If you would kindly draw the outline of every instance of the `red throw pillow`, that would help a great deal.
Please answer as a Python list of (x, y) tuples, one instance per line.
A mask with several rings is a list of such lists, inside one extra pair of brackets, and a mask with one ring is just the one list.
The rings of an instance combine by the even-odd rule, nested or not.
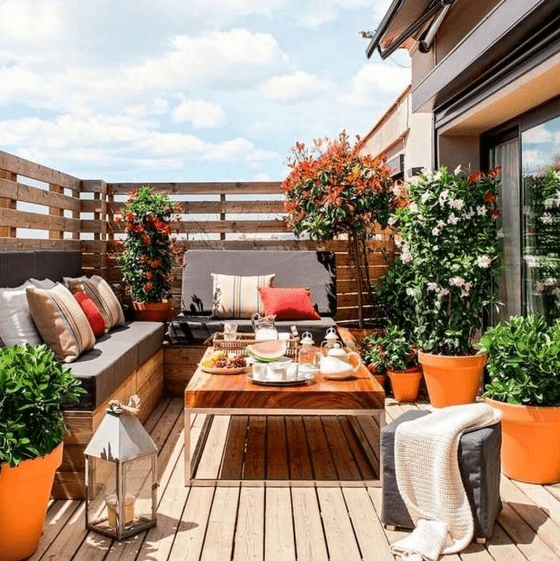
[(319, 315), (315, 309), (311, 297), (311, 292), (309, 288), (285, 288), (259, 287), (259, 292), (263, 302), (265, 315), (276, 315), (276, 319), (283, 320), (291, 320), (320, 319)]
[(89, 296), (83, 292), (76, 292), (74, 296), (84, 312), (89, 323), (96, 338), (100, 337), (107, 332), (106, 325), (103, 317), (98, 308)]

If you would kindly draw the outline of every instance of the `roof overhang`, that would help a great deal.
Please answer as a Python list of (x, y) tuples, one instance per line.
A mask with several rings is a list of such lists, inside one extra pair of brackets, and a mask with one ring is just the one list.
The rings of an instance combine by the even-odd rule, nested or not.
[(409, 39), (418, 37), (431, 26), (432, 22), (436, 21), (441, 12), (455, 0), (394, 0), (380, 23), (371, 40), (366, 50), (367, 59), (371, 57), (376, 49), (383, 60), (399, 48), (408, 46)]

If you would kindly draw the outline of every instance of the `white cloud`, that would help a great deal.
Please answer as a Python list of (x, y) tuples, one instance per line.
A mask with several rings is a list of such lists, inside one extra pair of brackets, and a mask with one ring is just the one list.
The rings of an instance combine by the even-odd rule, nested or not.
[(386, 103), (403, 90), (410, 82), (410, 69), (397, 67), (392, 67), (387, 64), (373, 64), (367, 63), (361, 67), (353, 78), (351, 91), (347, 94), (339, 96), (339, 100), (344, 104), (352, 106), (367, 106), (377, 103)]
[(288, 101), (294, 100), (301, 97), (307, 97), (327, 88), (327, 83), (316, 76), (303, 71), (294, 72), (296, 73), (273, 77), (260, 86), (259, 90), (267, 98)]
[(532, 143), (542, 143), (552, 141), (554, 140), (554, 134), (550, 131), (546, 130), (545, 125), (539, 125), (523, 133), (523, 142)]
[(208, 142), (194, 135), (172, 132), (163, 132), (158, 129), (159, 123), (148, 119), (139, 118), (129, 115), (61, 115), (52, 121), (36, 118), (27, 118), (2, 122), (0, 129), (0, 145), (14, 145), (24, 147), (32, 147), (40, 144), (40, 149), (43, 154), (59, 155), (62, 151), (69, 156), (73, 154), (81, 160), (88, 153), (100, 161), (103, 150), (110, 155), (110, 159), (126, 151), (131, 161), (162, 158), (168, 162), (172, 160), (191, 161), (232, 162), (237, 160), (258, 161), (280, 158), (276, 152), (259, 149), (248, 139), (240, 137), (218, 142)]
[(363, 10), (365, 16), (373, 10), (372, 21), (378, 21), (388, 9), (391, 0), (377, 0), (375, 3), (370, 0), (310, 0), (312, 1), (304, 4), (305, 8), (300, 19), (300, 25), (312, 29), (316, 29), (338, 18), (341, 10), (355, 10), (359, 9)]
[(219, 105), (202, 100), (184, 100), (172, 111), (172, 117), (175, 122), (191, 122), (195, 128), (216, 128), (221, 126), (225, 121), (225, 115), (222, 109)]
[(62, 3), (60, 0), (3, 0), (0, 4), (0, 40), (4, 43), (14, 42), (26, 44), (33, 43), (42, 43), (54, 39), (62, 33), (64, 26)]

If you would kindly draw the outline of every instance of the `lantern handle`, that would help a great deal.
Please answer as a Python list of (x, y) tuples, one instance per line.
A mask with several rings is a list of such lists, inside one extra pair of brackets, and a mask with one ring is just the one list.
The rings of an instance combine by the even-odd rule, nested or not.
[(116, 414), (127, 413), (136, 416), (138, 415), (140, 408), (140, 398), (137, 394), (130, 396), (128, 404), (125, 405), (118, 400), (111, 400), (108, 405), (108, 411)]

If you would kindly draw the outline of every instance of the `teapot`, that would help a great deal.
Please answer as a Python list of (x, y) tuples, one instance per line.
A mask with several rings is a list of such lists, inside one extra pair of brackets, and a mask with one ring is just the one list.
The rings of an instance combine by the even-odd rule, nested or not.
[(251, 316), (251, 322), (255, 335), (255, 341), (269, 341), (278, 339), (278, 332), (275, 325), (275, 320), (276, 316), (274, 315), (261, 316), (257, 311)]
[(329, 350), (326, 356), (321, 357), (320, 362), (320, 371), (326, 378), (335, 379), (346, 379), (352, 377), (357, 374), (358, 370), (361, 365), (361, 360), (360, 356), (357, 352), (351, 351), (347, 353), (338, 343), (336, 346)]

